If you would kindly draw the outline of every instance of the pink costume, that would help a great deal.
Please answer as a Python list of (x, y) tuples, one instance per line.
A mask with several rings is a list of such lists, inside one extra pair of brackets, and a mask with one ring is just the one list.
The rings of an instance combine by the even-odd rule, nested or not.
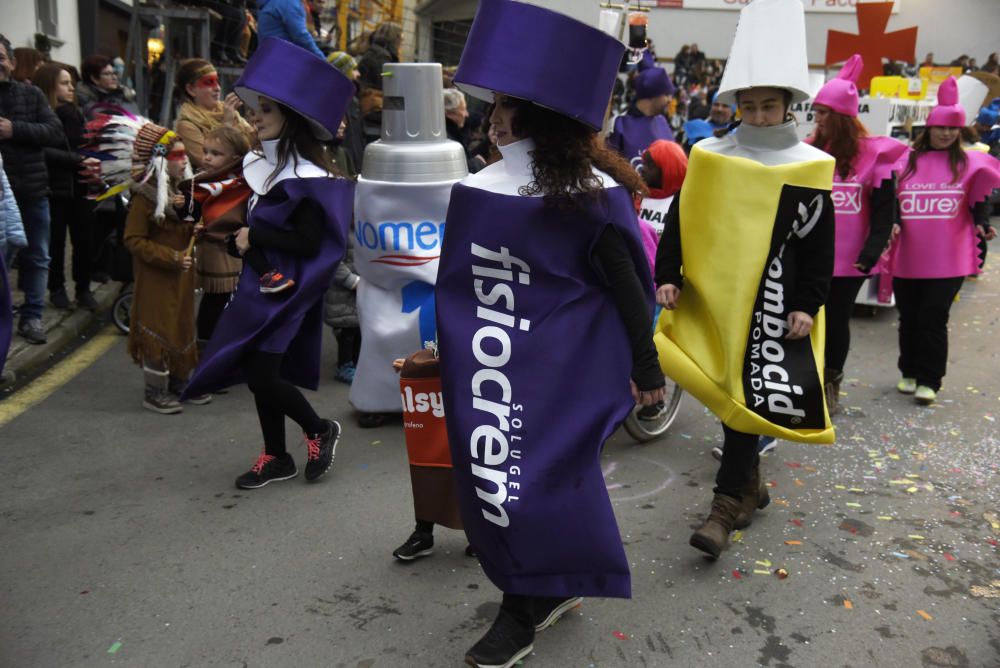
[(834, 277), (857, 277), (866, 275), (854, 268), (869, 235), (870, 203), (872, 190), (878, 188), (883, 181), (891, 178), (894, 166), (907, 151), (907, 147), (896, 139), (880, 136), (872, 136), (859, 139), (859, 150), (853, 161), (847, 178), (843, 180), (835, 170), (832, 197), (835, 209), (836, 231)]
[[(914, 173), (904, 176), (898, 191), (902, 230), (892, 252), (891, 268), (894, 277), (920, 279), (961, 277), (981, 273), (977, 246), (978, 240), (971, 210), (973, 206), (985, 200), (1000, 184), (1000, 161), (987, 154), (974, 151), (966, 151), (967, 164), (957, 180), (952, 177), (947, 150), (925, 152), (918, 159)], [(939, 88), (937, 105), (928, 117), (927, 126), (966, 127), (965, 111), (959, 103), (957, 82), (950, 76)]]
[[(866, 275), (854, 268), (869, 236), (870, 222), (870, 203), (872, 191), (892, 177), (893, 167), (906, 151), (904, 144), (888, 137), (875, 136), (861, 138), (847, 178), (842, 180), (839, 171), (835, 171), (832, 197), (835, 208), (836, 224), (834, 277), (858, 277)], [(815, 98), (814, 105), (824, 106), (835, 112), (854, 118), (858, 116), (859, 94), (855, 83), (864, 67), (861, 55), (853, 54), (836, 77), (823, 86)]]
[(974, 204), (984, 201), (1000, 184), (1000, 161), (987, 154), (974, 151), (966, 152), (967, 166), (957, 182), (952, 178), (947, 151), (930, 151), (918, 158), (915, 172), (904, 179), (898, 187), (902, 230), (894, 246), (891, 265), (893, 276), (903, 278), (945, 278), (971, 275), (980, 273), (976, 234), (971, 209)]

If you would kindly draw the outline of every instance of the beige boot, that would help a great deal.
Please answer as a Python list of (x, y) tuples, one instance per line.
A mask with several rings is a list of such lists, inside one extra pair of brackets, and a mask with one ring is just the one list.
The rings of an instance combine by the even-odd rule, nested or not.
[(751, 478), (743, 489), (740, 510), (735, 520), (733, 528), (738, 529), (744, 529), (751, 524), (754, 511), (765, 508), (770, 503), (769, 490), (760, 473), (760, 463), (759, 458), (752, 472)]
[(692, 535), (689, 541), (690, 545), (704, 552), (716, 560), (723, 549), (727, 546), (729, 533), (733, 529), (736, 518), (741, 509), (741, 502), (735, 498), (722, 494), (716, 493), (713, 498), (711, 511), (705, 522)]
[(169, 392), (169, 372), (161, 371), (144, 366), (145, 388), (143, 406), (148, 410), (162, 414), (174, 414), (182, 412), (182, 407), (175, 396)]

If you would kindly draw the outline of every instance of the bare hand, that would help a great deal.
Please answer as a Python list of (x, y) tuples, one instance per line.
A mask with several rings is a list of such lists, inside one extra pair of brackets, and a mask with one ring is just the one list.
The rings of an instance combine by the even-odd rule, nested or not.
[(794, 340), (804, 338), (809, 335), (813, 326), (813, 318), (804, 312), (798, 311), (793, 311), (788, 316), (788, 321), (789, 331), (785, 338), (790, 340)]
[(632, 397), (636, 404), (643, 406), (647, 406), (652, 405), (664, 400), (666, 391), (665, 386), (654, 390), (644, 391), (640, 391), (634, 381), (630, 380), (630, 386)]
[(238, 122), (238, 110), (243, 104), (241, 99), (234, 92), (230, 92), (224, 99), (223, 108), (223, 121), (226, 125), (235, 126)]
[(249, 233), (249, 227), (242, 227), (235, 233), (235, 244), (239, 253), (242, 255), (249, 249), (250, 245), (248, 237)]
[(193, 230), (193, 234), (196, 238), (201, 237), (204, 233), (205, 226), (203, 222), (199, 222), (194, 225)]
[(101, 174), (101, 162), (98, 158), (88, 157), (82, 160), (79, 165), (78, 177), (80, 182), (85, 184), (98, 185), (101, 183), (100, 172)]
[(182, 207), (185, 203), (185, 199), (183, 194), (176, 194), (171, 197), (171, 204), (176, 208)]
[(855, 269), (864, 274), (868, 274), (872, 268), (866, 266), (859, 262), (857, 262), (852, 265)]
[(991, 226), (987, 229), (982, 225), (976, 225), (977, 232), (984, 240), (988, 241), (992, 240), (997, 236), (997, 232), (995, 228)]
[(674, 310), (677, 306), (678, 299), (682, 289), (672, 284), (666, 284), (659, 287), (656, 292), (656, 303), (668, 310)]
[(188, 255), (184, 255), (181, 259), (181, 263), (182, 271), (188, 271), (192, 266), (194, 261), (192, 257)]
[(901, 226), (898, 224), (893, 224), (891, 234), (891, 240), (895, 240), (899, 236), (901, 232)]
[(0, 140), (6, 140), (11, 139), (13, 134), (12, 123), (10, 120), (4, 117), (0, 117)]

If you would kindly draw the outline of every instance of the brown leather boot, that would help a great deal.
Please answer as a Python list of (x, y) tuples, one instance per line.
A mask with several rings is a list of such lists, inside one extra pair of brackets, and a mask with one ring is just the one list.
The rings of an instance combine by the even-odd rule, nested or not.
[(844, 377), (844, 372), (832, 369), (825, 369), (824, 374), (824, 387), (828, 412), (831, 416), (838, 412), (839, 408), (839, 399), (840, 387)]
[(766, 508), (770, 501), (769, 491), (760, 474), (760, 464), (759, 459), (752, 472), (751, 478), (742, 491), (741, 507), (733, 525), (733, 529), (744, 529), (752, 523), (752, 516), (755, 510)]
[(711, 511), (705, 522), (692, 535), (689, 541), (690, 545), (704, 552), (716, 560), (721, 552), (727, 546), (729, 533), (734, 527), (735, 520), (741, 508), (741, 504), (738, 499), (722, 494), (716, 493), (713, 498)]

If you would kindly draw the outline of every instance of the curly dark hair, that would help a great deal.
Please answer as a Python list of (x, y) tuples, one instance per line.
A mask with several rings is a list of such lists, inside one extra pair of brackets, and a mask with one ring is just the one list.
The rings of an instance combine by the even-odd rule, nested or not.
[(497, 104), (512, 104), (515, 112), (512, 124), (513, 135), (532, 138), (536, 147), (532, 154), (533, 181), (519, 189), (521, 196), (542, 194), (548, 203), (574, 207), (572, 193), (587, 193), (599, 196), (604, 188), (602, 181), (591, 171), (595, 167), (611, 176), (619, 184), (627, 189), (632, 196), (648, 194), (647, 188), (639, 175), (625, 159), (607, 147), (596, 131), (584, 124), (554, 111), (517, 98), (500, 96)]

